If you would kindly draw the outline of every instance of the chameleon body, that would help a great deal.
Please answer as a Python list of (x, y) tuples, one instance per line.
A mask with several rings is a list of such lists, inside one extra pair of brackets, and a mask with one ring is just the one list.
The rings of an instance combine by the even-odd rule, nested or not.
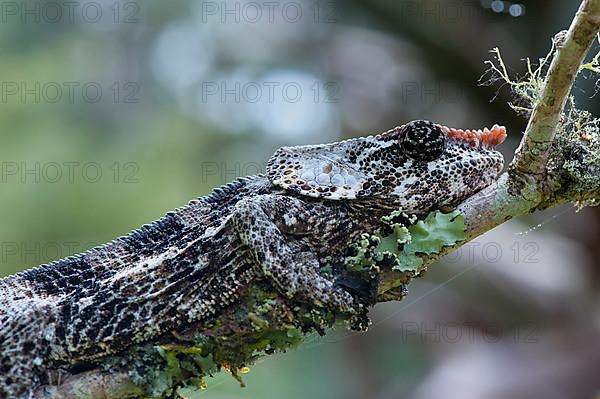
[(384, 215), (399, 209), (415, 214), (425, 214), (435, 209), (452, 206), (492, 183), (503, 167), (503, 157), (492, 148), (504, 140), (505, 128), (497, 126), (481, 131), (461, 131), (425, 121), (414, 121), (378, 135), (352, 139), (331, 144), (280, 148), (270, 159), (265, 174), (240, 179), (167, 214), (158, 220), (114, 241), (84, 253), (31, 269), (0, 280), (0, 398), (26, 397), (42, 383), (48, 371), (61, 365), (100, 360), (136, 344), (150, 341), (181, 327), (213, 317), (240, 299), (240, 292), (257, 277), (266, 278), (283, 297), (327, 307), (351, 314), (359, 314), (364, 305), (347, 290), (319, 273), (325, 258), (342, 260), (348, 248), (364, 234), (377, 230)]

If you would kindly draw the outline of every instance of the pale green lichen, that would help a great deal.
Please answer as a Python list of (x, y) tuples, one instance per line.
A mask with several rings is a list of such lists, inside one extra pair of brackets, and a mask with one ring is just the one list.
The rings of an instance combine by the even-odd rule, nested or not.
[(507, 68), (501, 55), (499, 48), (494, 48), (490, 51), (494, 56), (494, 60), (488, 60), (484, 62), (489, 68), (485, 75), (480, 80), (480, 84), (487, 85), (495, 84), (499, 81), (503, 82), (509, 85), (515, 96), (515, 100), (508, 105), (518, 113), (523, 114), (528, 116), (533, 110), (533, 106), (538, 100), (543, 88), (544, 80), (548, 67), (556, 48), (553, 40), (551, 49), (545, 56), (538, 59), (537, 65), (534, 65), (529, 57), (526, 57), (527, 73), (523, 79), (513, 79), (508, 72)]
[(402, 251), (400, 253), (400, 265), (396, 270), (404, 271), (409, 270), (417, 272), (421, 269), (423, 262), (421, 254), (430, 255), (439, 253), (444, 247), (453, 245), (467, 238), (466, 230), (463, 216), (456, 211), (445, 214), (437, 211), (428, 215), (425, 220), (420, 220), (415, 224), (408, 227), (411, 239), (403, 245)]
[(384, 227), (371, 236), (364, 235), (356, 246), (356, 255), (347, 258), (348, 266), (354, 270), (360, 267), (380, 267), (387, 264), (393, 271), (412, 272), (415, 276), (420, 272), (423, 264), (422, 256), (439, 253), (444, 247), (453, 245), (467, 238), (464, 219), (457, 211), (445, 214), (439, 211), (430, 213), (424, 220), (419, 220), (414, 216), (409, 216), (401, 212), (396, 212), (382, 219)]
[[(489, 67), (485, 74), (480, 78), (480, 83), (484, 85), (490, 85), (502, 82), (508, 85), (514, 96), (513, 102), (509, 103), (509, 106), (518, 113), (529, 116), (533, 110), (534, 106), (538, 101), (543, 90), (547, 72), (551, 61), (561, 43), (557, 43), (556, 37), (549, 51), (545, 56), (538, 59), (537, 64), (533, 63), (529, 57), (525, 58), (527, 68), (527, 72), (523, 77), (517, 78), (511, 77), (501, 55), (499, 48), (494, 48), (490, 51), (495, 57), (491, 60), (486, 60), (485, 64)], [(595, 74), (600, 74), (600, 50), (590, 61), (581, 65), (578, 70), (578, 74), (585, 71)], [(572, 108), (574, 108), (573, 96), (569, 96), (569, 102)], [(596, 36), (600, 45), (600, 34)], [(569, 117), (569, 114), (563, 116)], [(561, 35), (556, 35), (560, 38)]]

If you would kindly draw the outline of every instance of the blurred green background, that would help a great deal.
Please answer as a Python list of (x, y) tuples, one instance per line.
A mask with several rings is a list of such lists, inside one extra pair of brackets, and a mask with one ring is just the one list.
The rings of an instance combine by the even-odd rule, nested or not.
[[(267, 158), (278, 146), (324, 142), (383, 131), (412, 119), (428, 119), (456, 127), (476, 128), (499, 123), (507, 126), (510, 138), (501, 150), (510, 159), (527, 121), (510, 110), (507, 87), (478, 85), (491, 49), (498, 46), (515, 76), (525, 74), (523, 58), (545, 56), (554, 33), (568, 27), (579, 1), (399, 1), (391, 0), (250, 2), (181, 1), (177, 2), (100, 0), (70, 2), (2, 1), (0, 29), (0, 130), (0, 277), (90, 248), (132, 230), (238, 176), (261, 172)], [(225, 372), (210, 380), (203, 398), (462, 398), (598, 398), (600, 394), (600, 261), (600, 212), (596, 209), (577, 210), (568, 206), (506, 223), (433, 267), (426, 278), (414, 283), (404, 302), (378, 305), (372, 313), (374, 325), (366, 335), (334, 330), (324, 337), (313, 336), (296, 352), (273, 356), (252, 367), (243, 390)], [(599, 115), (598, 88), (593, 78), (583, 75), (574, 91), (581, 106)]]

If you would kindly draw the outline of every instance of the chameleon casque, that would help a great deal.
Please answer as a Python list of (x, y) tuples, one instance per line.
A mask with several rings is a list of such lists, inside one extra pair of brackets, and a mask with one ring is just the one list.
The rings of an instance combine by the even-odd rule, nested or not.
[(177, 328), (211, 317), (239, 300), (240, 290), (259, 276), (268, 280), (283, 297), (329, 307), (351, 314), (360, 312), (361, 302), (347, 290), (319, 273), (325, 257), (342, 259), (347, 248), (363, 234), (377, 230), (382, 217), (396, 210), (422, 215), (441, 207), (451, 207), (493, 182), (503, 167), (503, 156), (493, 148), (506, 138), (505, 127), (496, 126), (477, 131), (453, 129), (420, 119), (377, 135), (328, 144), (279, 148), (268, 162), (266, 174), (242, 178), (167, 214), (158, 220), (111, 242), (84, 253), (31, 269), (0, 280), (0, 398), (28, 397), (44, 380), (47, 371), (60, 365), (99, 360), (137, 344), (150, 341)]

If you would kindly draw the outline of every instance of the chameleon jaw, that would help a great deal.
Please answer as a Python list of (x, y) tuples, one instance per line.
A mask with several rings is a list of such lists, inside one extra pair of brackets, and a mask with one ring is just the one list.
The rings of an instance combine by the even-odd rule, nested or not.
[(445, 131), (448, 138), (469, 145), (470, 147), (486, 149), (494, 149), (496, 146), (501, 144), (507, 138), (506, 127), (494, 124), (491, 129), (487, 128), (475, 130), (466, 129), (468, 130), (450, 128), (446, 126), (440, 125), (441, 129)]

